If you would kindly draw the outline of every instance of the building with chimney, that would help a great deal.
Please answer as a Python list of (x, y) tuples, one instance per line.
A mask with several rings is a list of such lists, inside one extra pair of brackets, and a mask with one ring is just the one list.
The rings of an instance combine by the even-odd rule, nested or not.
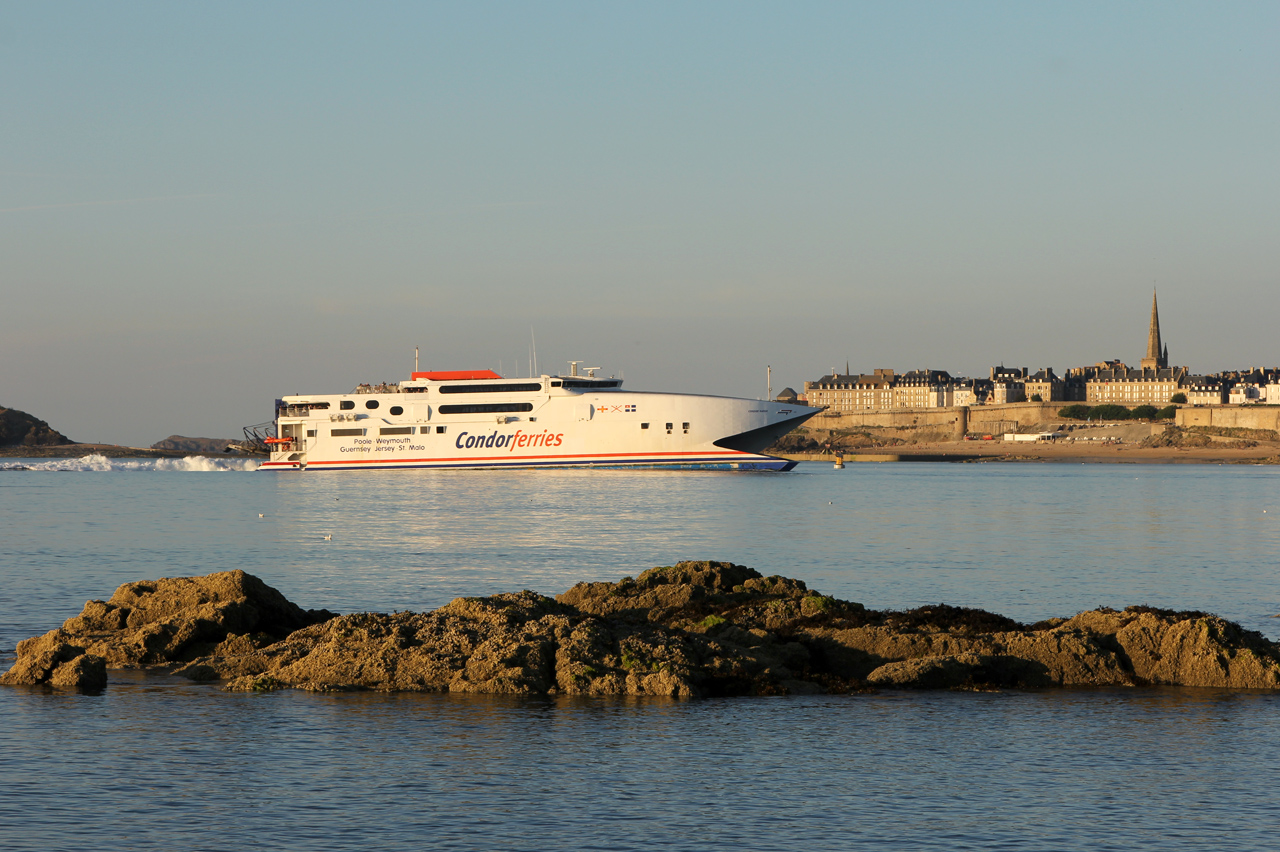
[(1024, 392), (1027, 399), (1032, 401), (1055, 402), (1066, 400), (1066, 385), (1054, 372), (1052, 368), (1046, 367), (1036, 373), (1027, 376), (1024, 381)]

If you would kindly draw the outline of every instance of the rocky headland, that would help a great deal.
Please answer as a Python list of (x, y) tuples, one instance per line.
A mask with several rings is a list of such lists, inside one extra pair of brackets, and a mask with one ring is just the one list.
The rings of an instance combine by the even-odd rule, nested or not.
[(192, 437), (177, 435), (172, 435), (151, 445), (151, 449), (187, 453), (210, 454), (220, 454), (226, 452), (228, 446), (235, 442), (231, 439)]
[(72, 443), (68, 438), (50, 427), (48, 423), (20, 410), (5, 408), (0, 405), (0, 448), (15, 447), (26, 449), (67, 445)]
[(616, 582), (580, 583), (554, 599), (528, 591), (456, 600), (430, 613), (342, 614), (300, 608), (257, 578), (241, 571), (125, 584), (107, 601), (88, 601), (82, 613), (45, 635), (19, 642), (17, 661), (0, 682), (93, 690), (104, 688), (111, 668), (158, 668), (237, 691), (293, 688), (318, 691), (359, 690), (696, 697), (858, 691), (877, 688), (970, 689), (1169, 685), (1280, 690), (1280, 647), (1258, 634), (1210, 614), (1131, 607), (1121, 612), (1103, 608), (1028, 626), (986, 611), (941, 605), (903, 611), (877, 611), (813, 592), (803, 582), (721, 562), (684, 562)]

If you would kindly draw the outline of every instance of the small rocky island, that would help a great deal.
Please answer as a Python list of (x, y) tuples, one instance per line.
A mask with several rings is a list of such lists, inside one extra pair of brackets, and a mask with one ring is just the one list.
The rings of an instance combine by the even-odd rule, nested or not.
[(1168, 685), (1280, 690), (1280, 647), (1259, 634), (1209, 614), (1134, 607), (1121, 611), (1101, 609), (1027, 626), (986, 611), (941, 605), (903, 611), (875, 611), (813, 592), (803, 582), (723, 562), (684, 562), (616, 582), (580, 583), (554, 599), (528, 591), (477, 598), (459, 598), (431, 613), (351, 614), (302, 609), (258, 578), (241, 571), (124, 584), (107, 602), (94, 600), (60, 628), (18, 644), (18, 659), (0, 683), (100, 690), (112, 668), (157, 668), (238, 691), (292, 688), (319, 691), (359, 690), (696, 697), (858, 691), (877, 688), (968, 689)]

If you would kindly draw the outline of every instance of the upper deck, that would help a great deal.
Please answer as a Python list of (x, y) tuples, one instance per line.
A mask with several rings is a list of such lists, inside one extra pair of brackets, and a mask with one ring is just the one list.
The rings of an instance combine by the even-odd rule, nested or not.
[[(357, 409), (356, 397), (375, 397), (413, 394), (439, 396), (443, 405), (456, 408), (484, 405), (475, 400), (517, 397), (528, 395), (560, 396), (621, 389), (622, 379), (571, 374), (567, 376), (545, 374), (536, 378), (507, 378), (488, 370), (478, 371), (447, 371), (413, 372), (410, 379), (396, 383), (360, 384), (346, 394), (302, 395), (283, 396), (277, 403), (277, 417), (306, 417), (317, 411), (345, 411)], [(377, 409), (378, 404), (366, 402), (361, 408)]]

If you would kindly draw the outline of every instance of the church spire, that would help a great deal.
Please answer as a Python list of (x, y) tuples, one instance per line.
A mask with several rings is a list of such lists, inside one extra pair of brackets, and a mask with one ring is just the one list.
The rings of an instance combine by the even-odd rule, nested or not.
[(1166, 355), (1163, 350), (1159, 324), (1157, 298), (1156, 293), (1153, 287), (1153, 298), (1151, 318), (1146, 354), (1141, 363), (1142, 368), (1162, 368), (1167, 367)]

